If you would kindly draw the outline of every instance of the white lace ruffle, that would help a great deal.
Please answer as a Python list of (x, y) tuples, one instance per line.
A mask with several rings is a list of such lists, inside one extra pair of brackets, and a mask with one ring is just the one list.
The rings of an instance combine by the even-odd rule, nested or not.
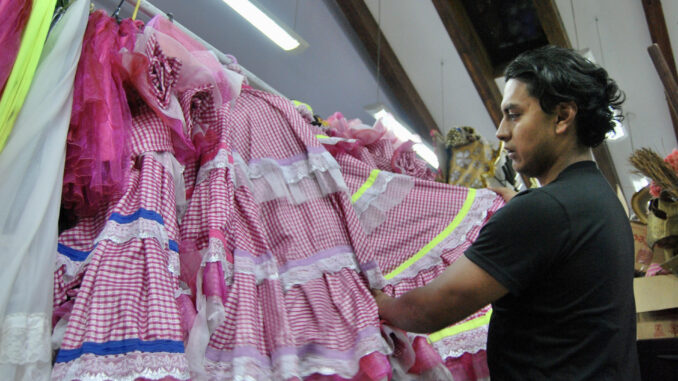
[(282, 272), (280, 276), (283, 288), (286, 291), (296, 285), (303, 284), (309, 281), (323, 276), (323, 274), (334, 273), (346, 268), (356, 270), (359, 268), (355, 255), (349, 248), (344, 252), (334, 254), (330, 257), (324, 258), (316, 261), (311, 264), (293, 267), (286, 271)]
[(67, 283), (83, 270), (85, 266), (91, 261), (91, 254), (83, 261), (75, 261), (63, 254), (57, 252), (55, 263), (55, 271), (64, 265), (64, 270), (65, 270), (63, 275)]
[(155, 380), (170, 377), (180, 380), (186, 380), (190, 379), (187, 362), (183, 353), (167, 353), (163, 352), (149, 353), (132, 352), (121, 355), (113, 355), (101, 356), (90, 354), (84, 354), (76, 359), (66, 363), (56, 363), (52, 373), (52, 380), (59, 380), (104, 381), (104, 380), (131, 381), (141, 378)]
[[(165, 251), (168, 255), (168, 270), (177, 277), (180, 273), (180, 261), (178, 253), (169, 249), (169, 238), (164, 225), (154, 220), (140, 218), (136, 220), (128, 223), (121, 223), (111, 220), (107, 221), (106, 225), (94, 242), (96, 244), (104, 240), (111, 241), (117, 244), (123, 244), (135, 238), (144, 239), (155, 239)], [(92, 255), (90, 255), (85, 262), (89, 261)]]
[(50, 364), (51, 360), (51, 316), (49, 319), (45, 313), (12, 313), (6, 315), (2, 324), (2, 335), (0, 338), (0, 364), (21, 365), (32, 365), (39, 366), (39, 363)]
[(391, 353), (391, 350), (378, 332), (361, 339), (351, 351), (352, 358), (330, 358), (312, 352), (304, 355), (294, 354), (289, 354), (278, 356), (273, 355), (270, 361), (268, 357), (260, 356), (238, 356), (226, 361), (213, 361), (205, 358), (205, 366), (210, 380), (282, 380), (298, 378), (303, 378), (315, 373), (326, 375), (337, 375), (344, 378), (352, 378), (359, 370), (359, 359), (373, 352), (380, 352), (387, 355)]
[(220, 168), (232, 168), (230, 161), (231, 155), (227, 150), (223, 149), (219, 149), (216, 156), (208, 162), (201, 166), (198, 172), (196, 180), (196, 186), (201, 183), (208, 178), (210, 173), (213, 169)]
[(125, 243), (135, 238), (145, 239), (143, 238), (155, 238), (163, 248), (169, 248), (169, 240), (168, 235), (163, 225), (157, 221), (143, 218), (140, 218), (128, 223), (120, 223), (112, 220), (108, 220), (103, 230), (95, 240), (93, 244), (106, 240), (121, 244)]
[[(208, 245), (202, 252), (202, 265), (211, 262), (221, 262), (224, 275), (224, 280), (227, 285), (232, 284), (233, 272), (253, 275), (257, 284), (261, 284), (264, 280), (280, 280), (282, 287), (286, 291), (296, 285), (305, 283), (329, 273), (335, 273), (345, 268), (357, 270), (359, 268), (356, 257), (350, 247), (342, 248), (337, 252), (329, 256), (315, 260), (313, 256), (304, 260), (308, 264), (298, 264), (290, 263), (281, 267), (270, 253), (257, 257), (237, 249), (234, 253), (234, 265), (227, 261), (225, 249), (221, 240), (217, 238), (210, 238)], [(315, 254), (321, 256), (324, 252)]]
[(389, 210), (402, 202), (414, 186), (414, 178), (407, 176), (385, 171), (380, 171), (371, 187), (367, 189), (353, 205), (365, 232), (369, 235), (380, 225), (386, 220), (386, 214)]
[(415, 277), (420, 272), (436, 266), (442, 262), (442, 255), (445, 251), (453, 249), (464, 243), (467, 235), (474, 227), (482, 225), (487, 215), (487, 211), (491, 208), (497, 196), (493, 192), (486, 190), (478, 189), (473, 202), (467, 214), (457, 228), (421, 258), (397, 275), (390, 279), (385, 279), (380, 269), (376, 265), (364, 270), (371, 287), (380, 289), (388, 285), (392, 285), (396, 287), (398, 283), (405, 279), (410, 279)]
[(307, 159), (298, 160), (286, 165), (281, 164), (276, 160), (269, 158), (259, 159), (248, 164), (244, 160), (237, 152), (233, 153), (235, 171), (234, 180), (236, 187), (245, 186), (251, 190), (256, 201), (260, 203), (276, 199), (285, 198), (296, 205), (340, 191), (348, 191), (342, 175), (339, 165), (329, 152), (325, 151), (321, 153), (308, 153)]
[(461, 356), (465, 353), (475, 354), (481, 350), (486, 350), (488, 330), (488, 324), (474, 329), (443, 338), (431, 344), (434, 347), (444, 360), (450, 357), (456, 358)]

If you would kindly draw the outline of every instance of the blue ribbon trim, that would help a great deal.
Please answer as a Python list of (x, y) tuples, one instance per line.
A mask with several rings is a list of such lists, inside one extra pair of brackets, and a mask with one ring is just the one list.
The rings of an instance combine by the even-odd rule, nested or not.
[(62, 254), (66, 256), (71, 260), (81, 262), (85, 260), (89, 255), (92, 251), (83, 251), (77, 250), (62, 244), (58, 242), (58, 247), (57, 249), (58, 253)]
[(67, 362), (76, 359), (84, 354), (93, 354), (101, 356), (122, 354), (136, 351), (152, 353), (157, 352), (180, 353), (184, 353), (184, 345), (182, 341), (165, 340), (143, 341), (139, 339), (125, 339), (127, 340), (110, 341), (102, 343), (84, 342), (80, 348), (64, 350), (59, 350), (58, 354), (55, 361), (59, 363)]

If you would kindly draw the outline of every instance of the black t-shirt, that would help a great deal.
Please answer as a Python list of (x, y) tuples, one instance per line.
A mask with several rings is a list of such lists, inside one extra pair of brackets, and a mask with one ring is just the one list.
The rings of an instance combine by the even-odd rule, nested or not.
[(492, 380), (640, 380), (636, 348), (635, 303), (633, 293), (633, 274), (634, 246), (629, 221), (617, 197), (592, 161), (577, 162), (565, 169), (556, 180), (546, 186), (521, 192), (494, 215), (482, 229), (478, 238), (464, 254), (508, 289), (509, 293), (494, 303), (487, 345), (488, 359)]

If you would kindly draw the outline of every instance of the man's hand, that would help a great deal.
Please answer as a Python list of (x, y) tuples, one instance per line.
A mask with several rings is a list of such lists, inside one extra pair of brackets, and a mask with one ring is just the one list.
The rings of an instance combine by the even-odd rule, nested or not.
[(503, 198), (505, 202), (509, 202), (518, 192), (510, 188), (506, 187), (488, 187), (487, 189), (491, 190), (499, 195)]

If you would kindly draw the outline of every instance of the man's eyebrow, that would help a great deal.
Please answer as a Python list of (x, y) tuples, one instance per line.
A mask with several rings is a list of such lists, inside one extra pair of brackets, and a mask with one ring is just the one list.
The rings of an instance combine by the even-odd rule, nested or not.
[(510, 103), (506, 105), (502, 108), (502, 112), (507, 113), (512, 109), (517, 107), (517, 105), (513, 103)]

